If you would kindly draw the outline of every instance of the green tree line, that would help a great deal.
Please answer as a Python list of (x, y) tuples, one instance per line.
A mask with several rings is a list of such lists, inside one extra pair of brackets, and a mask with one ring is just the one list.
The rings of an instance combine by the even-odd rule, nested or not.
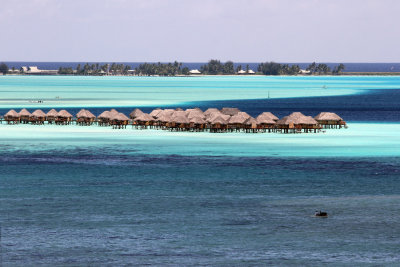
[[(103, 75), (107, 74), (116, 75), (125, 75), (129, 73), (131, 67), (127, 65), (114, 63), (100, 65), (99, 63), (93, 64), (86, 63), (85, 65), (78, 64), (75, 70), (70, 67), (60, 67), (58, 71), (59, 74), (71, 75)], [(135, 68), (135, 75), (151, 76), (155, 75), (164, 76), (189, 75), (189, 70), (187, 67), (183, 67), (182, 63), (176, 61), (172, 63), (144, 63)], [(223, 63), (219, 60), (213, 59), (206, 64), (201, 66), (200, 70), (202, 74), (211, 75), (232, 75), (243, 69), (241, 65), (234, 67), (234, 63), (230, 61)], [(296, 75), (300, 73), (300, 69), (299, 65), (293, 64), (292, 65), (273, 62), (259, 63), (257, 70), (259, 74), (270, 75)], [(339, 75), (346, 67), (341, 63), (331, 69), (327, 64), (312, 62), (306, 69), (307, 72), (302, 74), (318, 75), (325, 74)], [(7, 74), (9, 70), (8, 66), (4, 63), (0, 63), (0, 73)], [(247, 65), (245, 69), (249, 72), (249, 65)]]
[(186, 67), (181, 68), (183, 64), (176, 61), (173, 63), (144, 63), (135, 68), (135, 73), (138, 75), (150, 76), (153, 75), (166, 76), (187, 75), (189, 74), (189, 69)]

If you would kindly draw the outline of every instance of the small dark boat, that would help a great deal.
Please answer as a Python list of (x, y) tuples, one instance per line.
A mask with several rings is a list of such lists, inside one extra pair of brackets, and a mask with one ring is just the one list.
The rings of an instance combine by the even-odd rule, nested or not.
[(327, 217), (328, 216), (327, 212), (320, 211), (316, 211), (315, 214), (316, 217)]

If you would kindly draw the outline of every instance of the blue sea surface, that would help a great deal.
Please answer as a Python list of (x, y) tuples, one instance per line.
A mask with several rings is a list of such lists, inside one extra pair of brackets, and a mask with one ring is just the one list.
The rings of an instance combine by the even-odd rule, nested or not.
[[(269, 134), (246, 135), (240, 140), (241, 134), (211, 134), (191, 133), (186, 136), (178, 133), (156, 134), (152, 131), (138, 133), (131, 129), (109, 132), (116, 136), (104, 138), (107, 133), (74, 126), (15, 126), (29, 133), (8, 132), (11, 126), (0, 125), (0, 266), (119, 266), (123, 265), (188, 266), (262, 266), (266, 265), (303, 266), (327, 265), (338, 266), (349, 265), (396, 266), (400, 261), (400, 157), (378, 155), (393, 141), (392, 149), (398, 148), (399, 141), (395, 131), (400, 120), (400, 91), (397, 80), (391, 88), (363, 90), (355, 86), (361, 93), (346, 95), (264, 99), (187, 101), (179, 107), (213, 107), (236, 106), (254, 116), (263, 111), (271, 111), (281, 117), (297, 110), (312, 116), (321, 111), (335, 111), (349, 122), (365, 122), (352, 128), (359, 129), (373, 121), (378, 128), (370, 135), (350, 129), (330, 130), (328, 134), (280, 136)], [(273, 144), (273, 139), (285, 145), (284, 153), (296, 152), (295, 156), (266, 156), (278, 149), (266, 143), (249, 142), (252, 137), (258, 141), (264, 138)], [(367, 146), (368, 155), (345, 156), (320, 156), (346, 149), (352, 139), (354, 143), (351, 147), (360, 152)], [(328, 218), (317, 218), (313, 216), (315, 209), (329, 212)], [(89, 108), (97, 115), (109, 106)], [(135, 107), (127, 106), (117, 108), (127, 114)], [(84, 106), (75, 106), (67, 109), (74, 113)], [(203, 154), (195, 153), (202, 144)], [(144, 106), (142, 110), (149, 111), (153, 106)], [(245, 157), (238, 153), (239, 149), (247, 153)], [(26, 97), (17, 92), (15, 98)], [(313, 146), (313, 140), (318, 140), (318, 146)], [(311, 150), (318, 156), (309, 156)], [(0, 115), (8, 109), (0, 109)]]
[[(394, 264), (400, 262), (399, 232), (400, 233), (398, 206), (400, 199), (400, 163), (398, 158), (370, 158), (353, 160), (348, 158), (328, 159), (288, 159), (220, 157), (144, 156), (139, 157), (98, 155), (98, 151), (77, 151), (68, 153), (51, 154), (41, 153), (24, 155), (12, 154), (0, 158), (1, 174), (1, 196), (2, 260), (4, 265), (146, 265), (265, 265), (311, 265), (317, 258), (320, 264), (359, 264), (363, 263)], [(331, 216), (325, 219), (312, 217), (314, 210), (327, 210)]]

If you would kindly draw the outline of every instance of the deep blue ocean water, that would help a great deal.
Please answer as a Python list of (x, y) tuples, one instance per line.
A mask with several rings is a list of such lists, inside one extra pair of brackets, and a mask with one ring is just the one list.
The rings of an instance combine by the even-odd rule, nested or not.
[[(49, 154), (8, 155), (0, 158), (2, 172), (1, 195), (2, 261), (4, 265), (126, 265), (124, 264), (170, 266), (207, 265), (241, 266), (280, 265), (313, 265), (316, 258), (320, 264), (396, 264), (400, 261), (398, 204), (400, 200), (400, 163), (398, 158), (334, 159), (290, 159), (220, 157), (142, 156), (125, 157), (100, 155), (95, 151), (77, 151), (67, 153)], [(311, 217), (315, 209), (327, 210), (332, 215), (325, 219)]]
[[(85, 266), (155, 265), (160, 266), (254, 266), (275, 265), (304, 266), (327, 265), (397, 265), (400, 261), (400, 159), (396, 157), (281, 158), (277, 157), (183, 156), (175, 153), (158, 155), (118, 153), (122, 148), (102, 145), (79, 148), (59, 149), (47, 148), (44, 140), (40, 151), (31, 150), (15, 151), (0, 143), (0, 225), (1, 229), (0, 260), (3, 266), (52, 266), (56, 265)], [(311, 116), (326, 110), (337, 112), (347, 121), (400, 122), (400, 89), (370, 91), (361, 95), (301, 98), (195, 102), (187, 103), (187, 107), (198, 106), (203, 109), (210, 107), (236, 106), (254, 116), (266, 109), (281, 117), (295, 110)], [(326, 219), (312, 217), (315, 210), (325, 210), (331, 215)], [(134, 107), (117, 109), (128, 114)], [(105, 108), (90, 108), (97, 115)], [(148, 150), (160, 149), (149, 144)], [(80, 108), (68, 109), (75, 114)], [(146, 107), (143, 111), (149, 111), (154, 107)]]

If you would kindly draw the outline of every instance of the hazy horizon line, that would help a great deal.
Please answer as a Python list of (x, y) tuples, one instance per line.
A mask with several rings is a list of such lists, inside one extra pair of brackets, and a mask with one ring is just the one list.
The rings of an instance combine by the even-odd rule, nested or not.
[[(47, 63), (80, 63), (84, 62), (89, 63), (110, 63), (108, 62), (117, 63), (171, 63), (175, 62), (184, 63), (208, 63), (211, 59), (206, 61), (180, 61), (176, 60), (170, 61), (105, 61), (107, 60), (101, 61), (40, 61), (42, 60), (34, 61), (30, 60), (28, 61), (16, 60), (18, 61), (6, 60), (0, 60), (0, 62), (7, 63), (7, 62), (18, 63), (24, 62)], [(282, 64), (289, 63), (310, 63), (317, 62), (315, 63), (337, 64), (341, 64), (339, 63), (346, 64), (400, 64), (400, 62), (361, 62), (351, 62), (339, 61), (335, 62), (331, 61), (297, 61), (299, 62), (293, 61), (276, 61), (272, 60), (260, 61), (234, 61), (230, 60), (224, 61), (217, 59), (212, 59), (213, 60), (218, 60), (224, 63), (230, 61), (234, 63), (263, 63), (267, 62), (284, 63)]]

